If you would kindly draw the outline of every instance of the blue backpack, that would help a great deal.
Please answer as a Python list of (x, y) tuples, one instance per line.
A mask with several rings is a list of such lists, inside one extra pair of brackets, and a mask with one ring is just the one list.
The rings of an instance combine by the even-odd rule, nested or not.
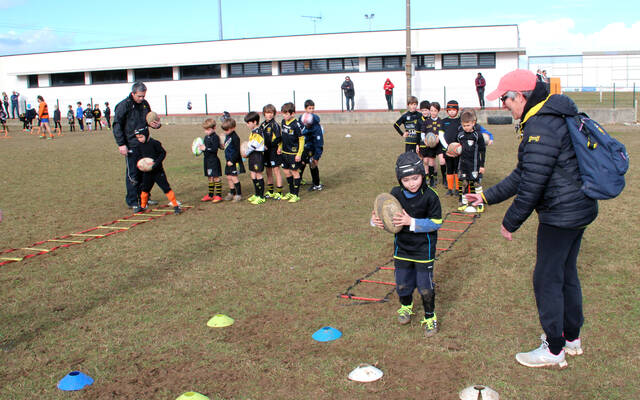
[(612, 199), (619, 195), (625, 187), (624, 175), (629, 167), (629, 157), (624, 145), (609, 135), (597, 122), (592, 120), (584, 112), (574, 116), (565, 117), (570, 135), (576, 154), (582, 181), (581, 185), (570, 177), (564, 170), (560, 170), (578, 186), (587, 197), (597, 200)]

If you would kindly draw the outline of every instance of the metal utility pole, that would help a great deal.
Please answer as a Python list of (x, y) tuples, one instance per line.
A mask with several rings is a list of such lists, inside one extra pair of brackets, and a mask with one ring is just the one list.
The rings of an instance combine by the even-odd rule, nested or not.
[(372, 21), (375, 15), (376, 14), (373, 13), (369, 14), (365, 14), (364, 16), (367, 21), (368, 19), (369, 25), (369, 31), (373, 30), (372, 29)]
[(412, 96), (411, 79), (411, 45), (410, 10), (410, 0), (406, 0), (406, 52), (405, 69), (406, 77), (407, 97)]
[(218, 0), (218, 6), (219, 26), (219, 40), (223, 40), (223, 33), (222, 14), (222, 8), (221, 6), (222, 0)]
[(300, 17), (307, 18), (308, 18), (312, 20), (313, 21), (314, 29), (314, 35), (316, 32), (316, 22), (322, 19), (322, 16), (304, 16), (304, 15)]

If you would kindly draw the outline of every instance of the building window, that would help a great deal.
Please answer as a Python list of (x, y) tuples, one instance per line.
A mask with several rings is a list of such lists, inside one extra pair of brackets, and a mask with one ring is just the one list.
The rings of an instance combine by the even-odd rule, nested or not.
[[(388, 71), (405, 70), (405, 62), (406, 56), (385, 56), (383, 57), (371, 57), (367, 58), (366, 62), (367, 66), (367, 71)], [(418, 62), (417, 57), (413, 56), (412, 59), (412, 63), (415, 64)]]
[(261, 62), (259, 63), (255, 62), (253, 63), (249, 63), (229, 64), (228, 69), (228, 74), (230, 77), (251, 76), (272, 75), (272, 66), (271, 62)]
[(435, 69), (435, 55), (422, 55), (415, 57), (417, 58), (416, 69), (420, 70)]
[(85, 76), (84, 72), (74, 72), (72, 73), (58, 73), (50, 75), (51, 86), (62, 86), (85, 85)]
[(134, 81), (152, 81), (173, 80), (173, 67), (157, 67), (159, 68), (154, 68), (134, 69)]
[(91, 71), (91, 84), (100, 84), (123, 83), (127, 83), (127, 70), (109, 70), (105, 71)]
[(443, 69), (452, 69), (475, 68), (495, 68), (495, 53), (463, 53), (461, 54), (444, 54), (442, 59), (443, 61)]
[(30, 88), (38, 88), (39, 86), (39, 84), (38, 75), (28, 75), (27, 78), (27, 87)]
[(280, 73), (285, 75), (288, 74), (305, 74), (309, 73), (314, 74), (344, 72), (357, 72), (359, 69), (359, 62), (358, 58), (342, 58), (338, 59), (317, 59), (307, 60), (285, 61), (280, 62)]
[(180, 79), (200, 79), (221, 78), (221, 66), (218, 64), (210, 64), (208, 65), (200, 65), (182, 66), (179, 68), (180, 74)]

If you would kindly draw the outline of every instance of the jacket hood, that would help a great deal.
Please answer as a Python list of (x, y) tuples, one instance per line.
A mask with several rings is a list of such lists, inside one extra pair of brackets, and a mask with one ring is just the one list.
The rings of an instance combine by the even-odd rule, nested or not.
[(543, 106), (540, 110), (538, 114), (549, 114), (563, 116), (574, 116), (578, 114), (578, 110), (576, 105), (572, 99), (567, 96), (561, 95), (552, 95)]

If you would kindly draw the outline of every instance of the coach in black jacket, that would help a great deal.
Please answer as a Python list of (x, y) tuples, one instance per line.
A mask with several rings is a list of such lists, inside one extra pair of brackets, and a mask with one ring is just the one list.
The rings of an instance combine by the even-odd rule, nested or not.
[(137, 153), (132, 150), (139, 144), (135, 133), (143, 133), (147, 131), (149, 126), (155, 129), (160, 128), (160, 123), (155, 121), (147, 125), (146, 116), (151, 110), (149, 104), (145, 99), (147, 89), (144, 83), (138, 81), (133, 84), (131, 92), (129, 96), (116, 105), (115, 109), (113, 125), (113, 131), (114, 137), (118, 146), (119, 153), (126, 157), (126, 203), (130, 208), (139, 207), (139, 202), (141, 175), (136, 165), (138, 160)]
[[(576, 106), (570, 98), (562, 95), (549, 95), (544, 83), (536, 83), (536, 75), (527, 70), (516, 70), (507, 74), (501, 79), (497, 89), (488, 95), (486, 99), (493, 100), (499, 97), (515, 118), (520, 120), (521, 142), (518, 149), (518, 164), (509, 176), (483, 193), (485, 204), (495, 204), (516, 196), (504, 217), (500, 232), (507, 239), (512, 241), (512, 233), (516, 231), (534, 210), (538, 213), (537, 260), (533, 275), (533, 283), (539, 317), (545, 336), (541, 347), (532, 351), (516, 355), (517, 362), (530, 367), (551, 366), (566, 367), (565, 354), (582, 354), (580, 331), (583, 321), (581, 288), (577, 273), (576, 261), (585, 227), (597, 217), (597, 202), (585, 196), (575, 183), (581, 181), (576, 157), (564, 117), (578, 114)], [(466, 195), (469, 201), (480, 202), (482, 195)], [(576, 182), (568, 181), (560, 171), (565, 170)]]

